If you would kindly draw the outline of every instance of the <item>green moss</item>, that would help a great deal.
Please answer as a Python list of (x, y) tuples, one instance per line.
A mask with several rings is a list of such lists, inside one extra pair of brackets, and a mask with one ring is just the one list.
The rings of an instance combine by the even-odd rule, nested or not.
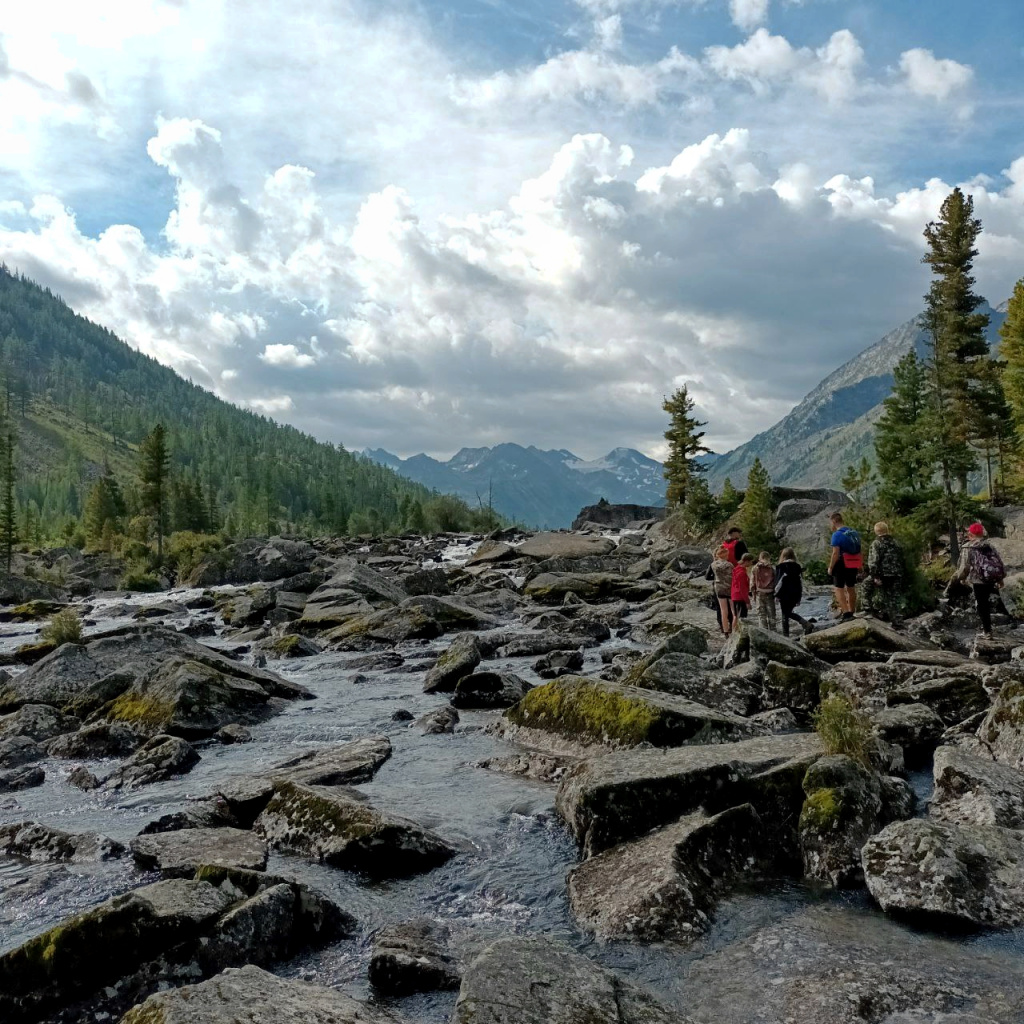
[(156, 728), (165, 728), (174, 715), (176, 710), (175, 704), (168, 700), (160, 700), (144, 696), (135, 691), (129, 691), (116, 698), (110, 705), (107, 715), (108, 720)]
[(661, 718), (660, 712), (645, 701), (602, 688), (588, 680), (569, 677), (533, 689), (506, 715), (514, 724), (557, 732), (571, 738), (584, 737), (624, 746), (634, 746), (649, 739), (651, 731)]
[(57, 602), (42, 600), (34, 600), (14, 607), (8, 614), (9, 621), (22, 622), (35, 620), (53, 615), (61, 611), (67, 606)]
[(822, 788), (809, 795), (804, 802), (800, 817), (800, 830), (809, 830), (820, 833), (829, 831), (837, 827), (841, 819), (843, 806), (839, 792), (831, 788)]
[(292, 783), (286, 782), (278, 786), (265, 811), (267, 815), (280, 814), (294, 827), (303, 826), (310, 831), (352, 839), (365, 837), (374, 833), (379, 828), (379, 821), (371, 809), (354, 802), (337, 802), (321, 795), (311, 788)]
[(28, 644), (18, 647), (15, 652), (15, 657), (23, 664), (30, 665), (40, 660), (57, 649), (57, 644), (50, 640), (45, 640), (35, 644)]
[(162, 1005), (151, 1000), (145, 1002), (131, 1009), (122, 1019), (121, 1024), (166, 1024), (166, 1015)]
[(286, 656), (293, 652), (300, 644), (300, 637), (296, 635), (287, 635), (276, 639), (267, 645), (267, 649), (271, 652), (282, 656)]

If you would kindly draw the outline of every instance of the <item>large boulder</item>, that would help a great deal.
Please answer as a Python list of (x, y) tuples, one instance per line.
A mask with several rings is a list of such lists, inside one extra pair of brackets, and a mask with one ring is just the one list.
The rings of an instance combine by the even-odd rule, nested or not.
[(122, 844), (105, 836), (95, 833), (71, 833), (30, 821), (0, 826), (0, 854), (38, 862), (63, 863), (92, 863), (120, 859), (126, 851)]
[(543, 572), (529, 580), (523, 587), (523, 594), (543, 604), (562, 604), (570, 594), (585, 601), (601, 602), (619, 599), (636, 602), (645, 600), (660, 589), (656, 582), (628, 578), (617, 573), (603, 572)]
[(568, 533), (546, 532), (534, 535), (517, 547), (517, 554), (540, 561), (552, 558), (576, 559), (595, 556), (600, 557), (610, 554), (615, 549), (615, 542), (607, 538)]
[(517, 704), (532, 689), (531, 685), (512, 672), (496, 671), (477, 671), (460, 679), (451, 698), (451, 702), (454, 707), (464, 709), (504, 709)]
[(922, 703), (902, 703), (870, 713), (870, 717), (873, 729), (885, 742), (899, 745), (903, 749), (905, 765), (912, 768), (926, 763), (940, 741), (947, 725), (932, 708)]
[(508, 561), (518, 557), (518, 552), (512, 545), (496, 540), (485, 540), (475, 551), (466, 562), (466, 566), (487, 565)]
[(643, 661), (627, 674), (625, 681), (636, 686), (686, 698), (711, 708), (736, 716), (747, 717), (761, 710), (761, 673), (757, 666), (744, 665), (735, 670), (714, 672), (709, 670), (709, 666), (698, 658), (687, 654), (668, 653), (650, 662)]
[(544, 938), (512, 938), (500, 940), (486, 949), (466, 969), (451, 1024), (633, 1024), (691, 1024), (686, 1016), (661, 1004), (652, 996), (623, 978), (562, 946)]
[(729, 743), (681, 747), (667, 750), (641, 750), (616, 752), (582, 761), (565, 775), (557, 793), (556, 808), (587, 856), (628, 840), (634, 839), (699, 809), (712, 813), (750, 802), (767, 827), (780, 829), (776, 842), (795, 842), (796, 822), (803, 802), (802, 782), (809, 765), (823, 754), (819, 738), (809, 734), (785, 734)]
[(104, 790), (128, 789), (149, 784), (187, 773), (201, 760), (193, 746), (181, 737), (158, 734), (148, 741), (101, 783)]
[(660, 521), (666, 517), (668, 510), (666, 506), (652, 506), (633, 504), (614, 504), (606, 502), (582, 507), (571, 527), (573, 531), (581, 529), (586, 523), (619, 529), (624, 529), (636, 524), (653, 520)]
[(353, 562), (344, 562), (333, 577), (312, 592), (297, 623), (299, 629), (306, 632), (330, 629), (343, 624), (352, 618), (386, 606), (397, 606), (408, 596), (401, 587), (370, 567)]
[(933, 771), (934, 789), (929, 808), (930, 817), (951, 823), (967, 825), (992, 825), (1024, 831), (1024, 774), (1015, 768), (973, 755), (956, 747), (942, 746), (935, 751)]
[(418, 919), (384, 927), (374, 934), (369, 969), (369, 981), (378, 992), (392, 996), (403, 996), (413, 993), (458, 988), (462, 977), (457, 966), (447, 949), (448, 932), (446, 928), (426, 919)]
[(978, 736), (987, 746), (996, 760), (1024, 772), (1024, 684), (1013, 681), (1004, 684), (978, 730)]
[(865, 843), (861, 856), (868, 889), (884, 911), (939, 924), (953, 921), (970, 927), (1016, 927), (1024, 924), (1024, 832), (992, 826), (964, 825), (918, 819), (893, 823)]
[(645, 942), (669, 940), (685, 942), (694, 940), (707, 931), (718, 897), (738, 882), (752, 882), (761, 870), (771, 867), (771, 849), (758, 816), (747, 803), (710, 817), (698, 811), (637, 841), (624, 843), (587, 859), (571, 871), (568, 878), (569, 899), (574, 912), (582, 926), (604, 939), (633, 939)]
[(799, 829), (805, 876), (838, 888), (852, 888), (862, 884), (861, 850), (866, 840), (890, 821), (906, 819), (914, 808), (914, 795), (908, 784), (901, 779), (885, 778), (844, 754), (822, 757), (809, 767), (802, 785), (806, 796), (800, 816)]
[(266, 844), (251, 832), (229, 827), (214, 828), (191, 828), (137, 836), (130, 844), (131, 853), (139, 867), (145, 870), (156, 870), (166, 877), (192, 877), (201, 866), (263, 870), (267, 864), (268, 851)]
[(438, 658), (425, 677), (422, 690), (426, 693), (451, 692), (455, 691), (459, 681), (471, 674), (481, 662), (482, 656), (475, 639), (470, 634), (461, 634), (455, 638), (449, 646)]
[(891, 706), (923, 704), (933, 710), (946, 726), (955, 725), (976, 714), (988, 710), (991, 701), (979, 673), (970, 669), (952, 668), (922, 668), (914, 671), (904, 685), (891, 689), (886, 696), (886, 703)]
[(320, 635), (321, 640), (329, 646), (339, 650), (362, 649), (371, 645), (382, 645), (391, 646), (412, 639), (432, 639), (440, 635), (444, 630), (441, 624), (419, 607), (388, 607), (351, 616), (341, 625), (332, 628)]
[(754, 727), (738, 716), (715, 710), (678, 696), (588, 677), (564, 676), (552, 682), (534, 688), (516, 705), (506, 712), (506, 723), (528, 735), (538, 735), (585, 746), (596, 744), (617, 748), (650, 744), (657, 747), (670, 747), (693, 743), (720, 742), (751, 735)]
[(275, 848), (300, 854), (335, 867), (362, 872), (377, 877), (398, 877), (426, 871), (446, 862), (456, 852), (442, 838), (411, 821), (376, 810), (357, 794), (342, 787), (309, 786), (285, 782), (276, 786), (274, 795), (255, 823), (255, 830)]
[(0, 718), (0, 738), (15, 736), (22, 736), (38, 742), (43, 742), (76, 729), (78, 725), (77, 720), (62, 714), (54, 708), (41, 704), (26, 704), (13, 713)]
[(315, 749), (277, 763), (267, 774), (270, 779), (288, 781), (305, 785), (323, 786), (354, 785), (371, 781), (382, 765), (392, 756), (392, 746), (387, 736), (381, 735), (358, 739), (347, 743)]
[(309, 543), (280, 537), (265, 538), (247, 538), (210, 555), (190, 574), (186, 582), (191, 586), (211, 586), (221, 584), (244, 584), (277, 581), (308, 572), (317, 558), (317, 552)]
[(887, 661), (894, 652), (909, 651), (932, 646), (921, 641), (915, 641), (876, 619), (858, 618), (852, 620), (838, 623), (805, 636), (802, 641), (807, 650), (822, 660), (832, 663), (847, 661)]
[(238, 1024), (243, 1021), (253, 1024), (358, 1024), (396, 1024), (396, 1018), (386, 1011), (357, 1001), (337, 990), (280, 978), (251, 964), (237, 969), (230, 969), (204, 982), (152, 995), (125, 1015), (119, 1024)]

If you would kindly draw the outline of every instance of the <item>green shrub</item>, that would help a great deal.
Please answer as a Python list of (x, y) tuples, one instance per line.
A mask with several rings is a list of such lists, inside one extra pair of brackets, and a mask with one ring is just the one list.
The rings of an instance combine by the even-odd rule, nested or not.
[(164, 550), (166, 562), (176, 569), (179, 580), (189, 576), (212, 552), (220, 550), (224, 545), (223, 538), (216, 535), (195, 533), (190, 531), (180, 531), (172, 534), (167, 541)]
[(870, 766), (869, 752), (872, 738), (872, 732), (870, 722), (861, 710), (855, 706), (849, 697), (841, 693), (834, 693), (824, 698), (812, 716), (813, 726), (821, 739), (827, 755), (846, 755), (866, 766)]
[(82, 624), (78, 613), (72, 608), (66, 608), (54, 614), (40, 632), (40, 638), (44, 641), (51, 642), (58, 646), (67, 643), (80, 643), (82, 636)]
[(127, 591), (146, 592), (154, 592), (162, 589), (160, 580), (154, 573), (150, 571), (147, 562), (135, 562), (127, 566), (119, 582), (119, 589)]
[(815, 558), (809, 560), (803, 564), (804, 574), (804, 578), (807, 582), (818, 585), (822, 585), (830, 582), (830, 578), (828, 572), (828, 563), (823, 559)]

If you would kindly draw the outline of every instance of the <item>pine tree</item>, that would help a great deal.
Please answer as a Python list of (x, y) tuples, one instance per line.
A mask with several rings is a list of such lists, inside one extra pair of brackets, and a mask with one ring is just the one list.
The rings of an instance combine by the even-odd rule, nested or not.
[(105, 476), (100, 478), (94, 483), (87, 496), (84, 513), (84, 525), (87, 541), (94, 546), (100, 545), (109, 524), (111, 531), (116, 531), (119, 514), (118, 505), (115, 496), (116, 484), (111, 477)]
[(879, 496), (884, 506), (899, 514), (907, 514), (930, 495), (933, 483), (935, 447), (928, 431), (928, 371), (913, 349), (894, 367), (894, 383), (892, 393), (883, 403), (884, 411), (876, 426), (875, 441), (876, 462), (882, 483)]
[(739, 509), (743, 501), (743, 496), (736, 490), (731, 481), (728, 477), (724, 483), (721, 495), (719, 501), (723, 519), (727, 520), (733, 517)]
[(700, 477), (696, 477), (691, 480), (682, 509), (683, 521), (688, 532), (698, 536), (709, 533), (722, 523), (724, 518), (720, 503), (711, 493), (706, 481)]
[(18, 541), (18, 534), (16, 516), (15, 491), (16, 474), (15, 467), (15, 456), (16, 440), (13, 430), (8, 423), (3, 425), (3, 431), (0, 435), (0, 552), (7, 574), (11, 572), (13, 548)]
[(1012, 411), (1014, 421), (1018, 431), (1024, 432), (1024, 278), (1016, 283), (1008, 305), (1006, 319), (1000, 329), (1001, 342), (999, 352), (1001, 358), (1005, 364), (1003, 379), (1005, 394)]
[(156, 526), (157, 540), (157, 559), (162, 565), (163, 537), (165, 525), (167, 498), (167, 482), (169, 467), (169, 454), (167, 446), (165, 429), (162, 424), (157, 424), (141, 444), (139, 451), (139, 475), (141, 486), (141, 498), (143, 510), (153, 517)]
[(770, 477), (758, 457), (754, 462), (749, 473), (746, 492), (739, 513), (739, 524), (743, 530), (746, 543), (755, 554), (762, 548), (774, 552), (777, 548), (777, 541), (774, 528), (774, 501)]
[(953, 484), (965, 492), (968, 474), (978, 466), (969, 441), (979, 433), (978, 412), (973, 396), (986, 372), (983, 362), (989, 358), (985, 332), (989, 316), (975, 312), (983, 300), (973, 292), (973, 258), (977, 255), (976, 242), (982, 223), (973, 216), (973, 198), (956, 189), (943, 202), (938, 220), (929, 223), (924, 230), (928, 250), (921, 260), (930, 266), (934, 277), (926, 297), (926, 310), (922, 320), (929, 344), (929, 430), (936, 443), (936, 458), (941, 474), (952, 557), (958, 557), (956, 498)]
[(427, 529), (427, 525), (426, 518), (422, 502), (417, 499), (411, 503), (407, 522), (407, 527), (410, 531), (421, 535), (426, 533)]
[(668, 484), (666, 496), (669, 507), (684, 503), (691, 481), (706, 470), (703, 465), (695, 461), (696, 457), (710, 451), (702, 442), (704, 433), (700, 428), (706, 425), (691, 415), (694, 409), (694, 402), (688, 395), (687, 389), (685, 384), (663, 401), (663, 409), (670, 415), (670, 425), (664, 436), (669, 446), (669, 453), (664, 464), (664, 476)]

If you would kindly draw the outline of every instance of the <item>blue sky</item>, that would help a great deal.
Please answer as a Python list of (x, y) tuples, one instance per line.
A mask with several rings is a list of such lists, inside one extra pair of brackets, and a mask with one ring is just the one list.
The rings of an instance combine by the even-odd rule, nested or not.
[(0, 259), (60, 291), (75, 308), (221, 395), (349, 446), (447, 455), (460, 447), (514, 441), (598, 455), (621, 444), (660, 454), (663, 394), (686, 382), (719, 449), (731, 448), (777, 420), (824, 375), (918, 310), (926, 281), (920, 262), (922, 229), (954, 184), (969, 188), (985, 227), (977, 268), (980, 290), (998, 303), (1024, 273), (1024, 103), (1020, 90), (1024, 17), (1017, 0), (967, 4), (950, 0), (518, 0), (263, 0), (259, 5), (233, 0), (51, 0), (4, 11), (0, 30)]

